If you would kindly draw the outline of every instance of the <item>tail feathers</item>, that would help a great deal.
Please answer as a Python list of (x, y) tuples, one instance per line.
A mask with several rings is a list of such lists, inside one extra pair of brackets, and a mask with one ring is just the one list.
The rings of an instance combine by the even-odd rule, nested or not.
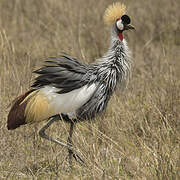
[(33, 90), (28, 91), (24, 94), (18, 97), (14, 100), (14, 103), (8, 115), (7, 126), (8, 130), (12, 130), (17, 128), (22, 125), (26, 124), (25, 118), (26, 120), (25, 113), (25, 109), (27, 105), (27, 101), (29, 100), (25, 100), (30, 94), (31, 93), (36, 90), (31, 89)]

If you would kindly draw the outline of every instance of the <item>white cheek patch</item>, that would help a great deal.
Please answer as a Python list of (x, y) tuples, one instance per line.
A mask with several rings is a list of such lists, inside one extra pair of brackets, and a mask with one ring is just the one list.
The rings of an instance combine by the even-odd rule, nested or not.
[(116, 23), (119, 30), (123, 30), (124, 26), (122, 23), (122, 20), (118, 20)]

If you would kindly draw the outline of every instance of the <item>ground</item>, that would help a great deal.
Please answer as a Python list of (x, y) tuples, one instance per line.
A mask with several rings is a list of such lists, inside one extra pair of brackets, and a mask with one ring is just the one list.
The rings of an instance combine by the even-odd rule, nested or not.
[[(0, 0), (0, 6), (0, 115), (1, 119), (0, 128), (0, 179), (64, 179), (96, 179), (106, 179), (165, 180), (173, 180), (180, 179), (180, 146), (180, 67), (180, 4), (178, 0), (171, 1), (167, 0), (158, 1), (154, 0), (148, 1), (139, 0), (133, 1), (129, 0), (123, 1), (127, 6), (127, 14), (131, 17), (132, 23), (136, 28), (136, 32), (125, 32), (125, 37), (132, 52), (133, 62), (131, 79), (127, 88), (122, 92), (117, 92), (111, 99), (104, 117), (99, 117), (91, 122), (84, 122), (77, 124), (73, 138), (74, 145), (79, 149), (86, 162), (86, 166), (81, 166), (73, 160), (73, 171), (69, 170), (67, 158), (68, 153), (66, 149), (42, 139), (38, 135), (38, 131), (44, 123), (23, 126), (13, 131), (8, 131), (6, 127), (7, 116), (12, 100), (30, 87), (35, 76), (32, 71), (40, 67), (49, 56), (58, 56), (61, 52), (65, 52), (77, 58), (86, 63), (90, 63), (105, 53), (109, 44), (109, 29), (103, 23), (103, 14), (106, 7), (114, 1), (110, 0), (89, 1), (77, 0), (73, 1), (69, 0), (25, 0)], [(61, 121), (54, 124), (48, 132), (52, 136), (66, 141), (68, 133), (69, 125)]]

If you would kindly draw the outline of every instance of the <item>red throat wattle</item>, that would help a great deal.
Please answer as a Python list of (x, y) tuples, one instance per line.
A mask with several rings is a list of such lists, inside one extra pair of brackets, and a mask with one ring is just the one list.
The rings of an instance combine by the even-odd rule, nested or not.
[(118, 35), (120, 40), (122, 41), (123, 40), (123, 36), (122, 33), (119, 33)]

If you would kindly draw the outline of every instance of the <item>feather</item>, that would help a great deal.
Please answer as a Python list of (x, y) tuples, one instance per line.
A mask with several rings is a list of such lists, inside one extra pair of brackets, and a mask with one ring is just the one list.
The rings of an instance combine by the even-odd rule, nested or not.
[(53, 109), (49, 104), (48, 97), (46, 97), (41, 91), (37, 91), (39, 92), (35, 94), (35, 95), (30, 98), (26, 106), (25, 111), (26, 122), (28, 123), (35, 122), (39, 122), (49, 118), (50, 117), (54, 115)]
[(114, 3), (107, 8), (104, 14), (104, 20), (105, 24), (110, 25), (111, 25), (116, 22), (117, 19), (121, 18), (121, 16), (123, 16), (125, 14), (126, 10), (126, 6), (123, 4), (119, 2), (115, 2), (117, 3)]
[(47, 85), (50, 85), (54, 87), (62, 89), (57, 93), (67, 93), (73, 90), (78, 89), (82, 87), (88, 83), (89, 79), (85, 77), (87, 77), (88, 70), (88, 66), (78, 61), (70, 56), (63, 54), (62, 56), (58, 57), (51, 57), (47, 62), (46, 60), (47, 65), (33, 72), (39, 74), (32, 86), (34, 88), (39, 88), (43, 87)]
[(10, 110), (9, 115), (8, 113), (7, 128), (10, 130), (15, 129), (21, 125), (28, 123), (25, 120), (25, 110), (27, 103), (27, 101), (24, 101), (27, 96), (28, 96), (36, 90), (31, 90), (29, 91), (28, 91), (22, 95), (18, 97), (14, 100), (14, 103), (11, 109)]

